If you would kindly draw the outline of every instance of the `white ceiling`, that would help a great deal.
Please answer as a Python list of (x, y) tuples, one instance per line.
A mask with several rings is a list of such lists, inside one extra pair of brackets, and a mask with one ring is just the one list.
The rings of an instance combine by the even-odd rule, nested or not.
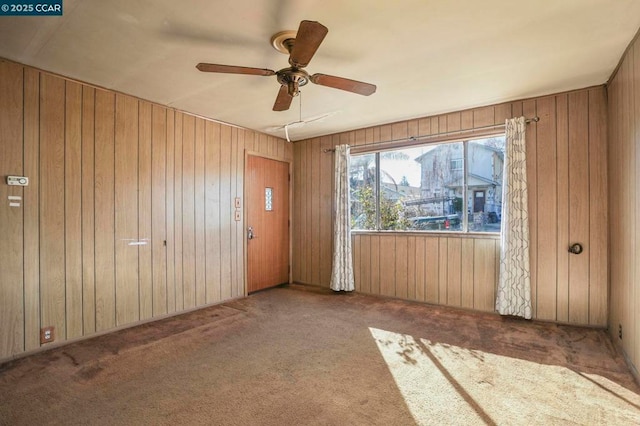
[[(334, 0), (65, 0), (63, 17), (0, 17), (0, 57), (6, 58), (200, 115), (263, 132), (300, 119), (298, 98), (288, 112), (271, 111), (279, 86), (275, 77), (201, 73), (194, 68), (199, 61), (279, 70), (288, 66), (287, 57), (270, 46), (270, 35), (282, 30), (296, 29), (302, 19), (319, 21), (330, 30), (306, 71), (329, 74), (377, 84), (377, 93), (367, 97), (311, 84), (302, 88), (302, 119), (331, 115), (290, 131), (293, 140), (500, 102), (558, 92), (605, 83), (640, 25), (640, 0), (406, 0), (402, 1)], [(273, 135), (284, 136), (283, 130), (272, 131)]]

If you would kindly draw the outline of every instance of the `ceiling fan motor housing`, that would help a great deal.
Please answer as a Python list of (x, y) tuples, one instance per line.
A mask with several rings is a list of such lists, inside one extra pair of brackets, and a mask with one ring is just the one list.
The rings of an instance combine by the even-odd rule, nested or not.
[(293, 97), (298, 95), (299, 91), (299, 87), (306, 85), (310, 79), (309, 75), (306, 71), (294, 67), (290, 67), (281, 70), (276, 73), (278, 82), (282, 85), (286, 85), (288, 88), (288, 94)]
[(371, 84), (325, 74), (316, 73), (311, 76), (303, 70), (309, 63), (328, 32), (327, 27), (315, 21), (302, 20), (297, 32), (292, 30), (282, 31), (273, 35), (270, 41), (276, 50), (285, 54), (289, 54), (289, 67), (276, 71), (251, 67), (204, 63), (197, 64), (196, 68), (203, 72), (226, 73), (265, 76), (277, 75), (277, 80), (281, 85), (273, 107), (273, 111), (284, 111), (289, 109), (293, 98), (299, 94), (299, 88), (311, 82), (318, 85), (334, 88), (366, 96), (370, 95), (376, 91), (376, 86)]

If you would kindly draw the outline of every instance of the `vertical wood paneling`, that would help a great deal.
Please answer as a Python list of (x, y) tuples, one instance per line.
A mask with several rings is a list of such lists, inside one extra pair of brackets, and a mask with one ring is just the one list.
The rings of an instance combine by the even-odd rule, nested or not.
[(184, 308), (189, 309), (196, 306), (195, 278), (196, 269), (195, 246), (195, 134), (195, 117), (188, 115), (183, 115), (182, 162), (182, 253), (183, 275), (183, 286)]
[(461, 295), (460, 299), (462, 307), (472, 309), (474, 308), (474, 289), (473, 285), (474, 279), (474, 247), (475, 239), (461, 239)]
[(176, 311), (182, 311), (185, 307), (184, 303), (183, 258), (183, 148), (183, 113), (176, 112), (174, 126), (174, 179), (175, 183), (174, 190), (174, 247), (175, 291), (175, 299)]
[[(332, 187), (334, 178), (333, 169), (333, 155), (330, 153), (325, 153), (324, 149), (332, 149), (331, 137), (321, 137), (320, 156), (320, 207), (322, 214), (320, 214), (320, 238), (322, 242), (319, 249), (320, 265), (320, 280), (319, 284), (323, 286), (328, 286), (330, 282), (332, 261), (332, 244), (326, 243), (333, 240), (332, 202), (333, 198)], [(367, 288), (370, 288), (370, 274), (367, 273), (364, 277), (367, 278)], [(299, 208), (298, 204), (294, 202), (294, 208)], [(294, 183), (294, 190), (297, 188)], [(294, 238), (299, 237), (294, 234)], [(296, 170), (294, 165), (294, 171)]]
[(219, 220), (220, 204), (220, 190), (219, 181), (220, 159), (220, 124), (207, 121), (206, 127), (205, 154), (205, 210), (206, 212), (205, 223), (206, 230), (205, 235), (205, 253), (207, 260), (205, 272), (206, 280), (206, 302), (210, 303), (221, 300), (220, 267), (220, 224)]
[[(621, 180), (621, 195), (625, 202), (619, 216), (623, 224), (626, 232), (633, 237), (624, 239), (624, 252), (635, 253), (638, 247), (636, 218), (633, 212), (636, 205), (636, 191), (638, 175), (637, 166), (635, 162), (639, 144), (634, 139), (634, 143), (626, 145), (623, 149), (623, 158), (621, 166), (624, 176), (629, 178)], [(634, 321), (635, 313), (634, 306), (626, 301), (635, 299), (634, 294), (636, 290), (635, 282), (636, 278), (635, 264), (637, 263), (637, 257), (623, 256), (623, 271), (622, 280), (625, 290), (620, 293), (620, 304), (622, 308), (621, 322), (624, 324), (622, 346), (626, 353), (633, 357), (636, 349), (633, 330), (637, 327)], [(626, 88), (622, 90), (622, 105), (628, 112), (622, 114), (621, 120), (623, 128), (622, 135), (627, 140), (634, 137), (636, 124), (634, 120), (635, 101), (634, 96), (634, 62), (635, 50), (630, 50), (626, 59), (623, 63), (623, 84)], [(623, 338), (626, 330), (627, 337)]]
[[(313, 201), (314, 197), (312, 191), (312, 179), (304, 179), (305, 187), (305, 191), (307, 194), (306, 204), (307, 208), (305, 210), (306, 215), (305, 222), (305, 230), (312, 230)], [(310, 240), (307, 240), (302, 248), (305, 253), (306, 266), (305, 271), (305, 283), (312, 283), (312, 270), (314, 253), (313, 252), (313, 246)], [(313, 147), (310, 143), (305, 151), (306, 157), (306, 163), (309, 171), (312, 171), (312, 165), (314, 156)]]
[(442, 115), (437, 117), (438, 123), (438, 129), (439, 133), (443, 133), (447, 132), (447, 117)]
[[(238, 274), (237, 265), (235, 261), (235, 254), (237, 250), (236, 228), (237, 224), (234, 218), (234, 214), (235, 210), (233, 201), (236, 196), (237, 180), (236, 176), (237, 162), (237, 142), (239, 130), (238, 128), (231, 128), (231, 135), (230, 158), (230, 182), (229, 186), (230, 206), (230, 222), (229, 226), (230, 234), (230, 280), (229, 285), (230, 297), (236, 297), (236, 283)], [(277, 157), (279, 151), (277, 146), (274, 141), (272, 152), (273, 151)]]
[(409, 134), (408, 133), (408, 123), (406, 122), (400, 122), (398, 123), (394, 123), (391, 127), (391, 139), (394, 140), (399, 140), (408, 138)]
[[(549, 118), (555, 116), (555, 97), (548, 97), (537, 100), (537, 115), (544, 118), (537, 123), (536, 165), (537, 169), (537, 196), (536, 201), (539, 208), (537, 212), (537, 226), (541, 229), (554, 229), (558, 218), (557, 199), (557, 180), (556, 121)], [(557, 269), (557, 234), (553, 232), (538, 232), (537, 237), (537, 305), (536, 318), (555, 321), (557, 309), (556, 301)]]
[(395, 297), (404, 298), (408, 298), (408, 238), (405, 236), (395, 236), (395, 272), (394, 276), (395, 280)]
[(438, 280), (438, 301), (437, 303), (445, 305), (448, 303), (447, 285), (448, 283), (448, 245), (449, 239), (445, 237), (438, 237), (438, 273), (439, 271)]
[(152, 263), (153, 300), (152, 313), (154, 317), (168, 313), (167, 256), (167, 195), (166, 186), (168, 181), (167, 166), (168, 168), (167, 153), (167, 112), (165, 108), (153, 104), (152, 109), (152, 146), (151, 155), (152, 177), (151, 190), (152, 204), (151, 208), (152, 218), (151, 241)]
[(569, 322), (568, 312), (569, 306), (569, 256), (568, 252), (570, 207), (569, 202), (569, 172), (568, 117), (568, 96), (564, 94), (556, 96), (556, 147), (557, 163), (556, 186), (557, 191), (556, 230), (557, 239), (556, 252), (557, 256), (556, 271), (556, 319), (560, 322)]
[(371, 267), (371, 294), (380, 294), (381, 289), (380, 268), (380, 237), (376, 235), (370, 237), (371, 243), (370, 261)]
[(474, 113), (473, 110), (467, 110), (461, 112), (461, 128), (462, 130), (466, 130), (473, 129), (474, 125), (473, 124), (473, 117)]
[[(635, 172), (633, 200), (635, 205), (635, 211), (638, 212), (640, 207), (640, 173), (638, 170), (640, 166), (640, 137), (638, 136), (640, 133), (640, 44), (636, 39), (632, 51), (633, 62), (630, 66), (632, 85), (632, 93), (634, 109), (630, 119), (633, 129), (632, 133), (635, 137), (635, 147), (634, 170)], [(630, 284), (630, 298), (626, 302), (629, 307), (628, 323), (632, 327), (627, 327), (631, 333), (627, 340), (629, 348), (627, 352), (636, 368), (636, 373), (640, 364), (640, 325), (637, 324), (640, 320), (640, 288), (638, 284), (638, 279), (640, 276), (640, 265), (636, 261), (633, 273), (634, 279)], [(640, 245), (640, 227), (636, 224), (634, 239), (635, 243), (634, 248), (637, 256)], [(640, 380), (640, 377), (636, 374), (636, 379)]]
[(114, 178), (115, 154), (114, 126), (115, 122), (115, 94), (101, 90), (95, 90), (95, 189), (94, 193), (95, 205), (95, 297), (96, 331), (106, 330), (115, 327), (115, 251), (115, 218), (114, 214), (115, 202)]
[[(221, 297), (223, 300), (232, 297), (231, 286), (231, 223), (232, 219), (231, 215), (232, 211), (231, 180), (231, 152), (233, 148), (232, 134), (230, 126), (222, 126), (221, 130), (220, 177), (220, 223), (221, 245), (220, 252), (221, 260), (220, 264), (221, 268)], [(263, 146), (268, 148), (268, 139), (265, 139)], [(268, 149), (264, 152), (268, 155)]]
[(94, 123), (95, 115), (95, 90), (84, 85), (83, 90), (82, 111), (82, 246), (83, 318), (83, 334), (90, 334), (96, 331), (95, 292), (95, 179), (95, 147), (94, 142), (95, 128)]
[(427, 118), (422, 118), (418, 120), (418, 132), (422, 135), (429, 135), (433, 133), (431, 129), (431, 119)]
[[(616, 333), (616, 327), (621, 326), (622, 307), (619, 302), (621, 293), (625, 287), (620, 278), (625, 271), (622, 262), (623, 256), (613, 256), (612, 253), (621, 251), (623, 247), (622, 234), (624, 226), (615, 226), (616, 222), (613, 218), (621, 218), (621, 212), (623, 208), (621, 193), (621, 182), (624, 176), (621, 169), (623, 162), (622, 147), (633, 142), (622, 136), (623, 127), (621, 118), (625, 111), (621, 104), (620, 90), (622, 86), (622, 66), (610, 83), (607, 90), (608, 96), (608, 131), (608, 162), (607, 166), (609, 178), (608, 185), (608, 207), (610, 231), (609, 235), (610, 245), (609, 253), (610, 269), (610, 299), (609, 320), (611, 336), (615, 343), (622, 343)], [(627, 173), (626, 180), (630, 179)]]
[(166, 149), (166, 243), (166, 251), (167, 273), (167, 312), (172, 313), (176, 311), (176, 285), (175, 262), (175, 241), (174, 237), (175, 233), (174, 225), (175, 209), (174, 205), (175, 199), (175, 112), (169, 108), (166, 113), (166, 140), (167, 144)]
[(435, 237), (427, 237), (425, 241), (425, 257), (426, 279), (425, 286), (426, 284), (425, 301), (429, 303), (439, 303), (439, 281), (440, 273), (439, 269), (440, 261), (438, 253), (439, 253), (439, 238)]
[(474, 279), (473, 283), (474, 287), (474, 309), (485, 311), (494, 311), (496, 274), (495, 265), (495, 246), (496, 244), (494, 240), (476, 240), (474, 246), (474, 255), (473, 259), (474, 271), (473, 275)]
[(489, 107), (484, 107), (473, 110), (473, 120), (474, 128), (488, 126), (494, 124), (495, 120), (494, 115), (494, 107), (488, 106)]
[[(602, 201), (607, 199), (607, 179), (606, 162), (607, 154), (606, 93), (601, 90), (595, 89), (589, 91), (589, 206), (590, 210), (589, 217), (589, 283), (589, 324), (603, 326), (607, 326), (608, 290), (606, 286), (592, 285), (598, 282), (607, 282), (608, 276), (607, 252), (608, 248), (608, 220), (607, 205)], [(640, 154), (639, 149), (635, 158)], [(639, 228), (635, 228), (637, 233)]]
[(407, 240), (407, 295), (406, 297), (411, 300), (416, 300), (416, 271), (417, 267), (416, 250), (416, 237), (410, 235)]
[(61, 196), (64, 192), (65, 128), (65, 81), (46, 74), (41, 74), (40, 93), (40, 260), (41, 326), (55, 326), (56, 334), (61, 338), (66, 338), (65, 253), (65, 229), (64, 200)]
[(416, 238), (415, 255), (415, 299), (419, 301), (426, 301), (426, 264), (425, 260), (426, 240), (425, 238), (419, 237)]
[[(303, 263), (301, 257), (301, 248), (303, 235), (303, 231), (300, 223), (302, 207), (301, 198), (301, 191), (302, 185), (300, 184), (302, 180), (301, 155), (302, 149), (294, 149), (294, 164), (292, 181), (293, 185), (293, 207), (292, 228), (293, 232), (292, 239), (292, 250), (293, 254), (292, 259), (293, 264), (292, 266), (293, 280), (297, 282), (302, 282), (301, 273)], [(326, 210), (323, 217), (327, 217)]]
[[(3, 182), (0, 186), (0, 230), (2, 237), (0, 244), (2, 251), (0, 258), (0, 323), (4, 329), (0, 333), (0, 357), (6, 357), (22, 352), (24, 348), (24, 334), (25, 330), (23, 296), (24, 285), (23, 266), (23, 209), (26, 201), (22, 199), (24, 192), (22, 187), (10, 187)], [(23, 67), (0, 60), (0, 142), (4, 145), (0, 157), (0, 172), (3, 176), (12, 174), (23, 175), (23, 93)], [(19, 202), (20, 206), (10, 206), (9, 196), (22, 198), (12, 203)], [(33, 150), (33, 140), (31, 139), (29, 148)], [(30, 114), (35, 113), (31, 109)]]
[(66, 302), (66, 318), (67, 338), (75, 338), (83, 335), (83, 296), (82, 243), (82, 114), (82, 87), (79, 83), (66, 82), (65, 103), (65, 114), (64, 185), (65, 237), (64, 244), (65, 248)]
[(571, 211), (569, 227), (569, 237), (571, 243), (576, 242), (582, 243), (585, 251), (580, 255), (571, 255), (569, 263), (570, 278), (569, 285), (569, 322), (588, 324), (589, 280), (589, 264), (590, 248), (588, 244), (589, 238), (589, 146), (588, 123), (588, 92), (582, 92), (570, 93), (568, 98), (569, 136), (569, 200)]
[[(183, 115), (167, 109), (166, 136), (166, 159), (165, 218), (156, 206), (164, 203), (156, 197), (156, 155), (156, 122), (143, 111), (149, 104), (133, 99), (142, 105), (132, 124), (117, 125), (114, 94), (81, 86), (79, 107), (76, 83), (68, 82), (36, 71), (3, 63), (0, 71), (5, 82), (12, 82), (12, 68), (25, 78), (7, 93), (17, 93), (25, 115), (16, 119), (24, 131), (23, 172), (31, 177), (29, 189), (23, 190), (24, 212), (24, 263), (23, 292), (18, 309), (11, 304), (11, 312), (24, 310), (17, 330), (11, 330), (11, 336), (20, 336), (18, 350), (37, 348), (39, 325), (56, 325), (57, 340), (112, 328), (118, 311), (118, 324), (131, 305), (134, 319), (147, 311), (143, 287), (133, 287), (140, 298), (132, 300), (118, 288), (117, 309), (114, 271), (126, 272), (131, 262), (115, 262), (115, 253), (127, 253), (116, 239), (116, 214), (120, 231), (127, 213), (115, 206), (126, 206), (136, 199), (132, 223), (141, 229), (133, 238), (147, 238), (142, 229), (150, 228), (152, 261), (150, 278), (154, 316), (160, 282), (156, 282), (155, 224), (166, 220), (167, 312), (183, 310), (183, 219), (193, 217), (195, 283), (202, 257), (197, 249), (198, 225), (203, 206), (206, 269), (223, 259), (230, 268), (226, 294), (234, 297), (242, 273), (237, 269), (240, 247), (238, 224), (232, 219), (233, 199), (238, 192), (241, 163), (240, 130), (230, 137), (229, 149), (216, 158), (225, 162), (228, 190), (210, 214), (221, 216), (229, 238), (209, 257), (208, 147), (205, 141), (204, 156), (198, 156), (198, 129), (193, 134), (193, 209), (183, 206)], [(294, 224), (304, 218), (312, 234), (295, 235), (301, 254), (293, 253), (304, 266), (293, 265), (309, 281), (327, 286), (330, 269), (332, 207), (331, 196), (333, 158), (322, 153), (320, 148), (342, 142), (368, 145), (411, 134), (413, 128), (424, 134), (495, 123), (510, 115), (537, 113), (544, 120), (536, 125), (535, 196), (536, 260), (535, 264), (537, 316), (549, 315), (548, 298), (553, 289), (546, 264), (557, 262), (555, 280), (557, 321), (601, 325), (606, 312), (606, 232), (606, 212), (600, 199), (607, 181), (603, 163), (605, 124), (603, 91), (599, 88), (555, 96), (555, 113), (549, 97), (353, 131), (317, 140), (301, 154), (299, 142), (294, 146), (295, 171), (303, 161), (309, 166), (298, 170), (301, 188), (295, 187), (296, 197)], [(450, 286), (456, 263), (440, 252), (440, 245), (456, 252), (454, 238), (427, 237), (414, 239), (385, 236), (406, 244), (406, 256), (390, 255), (378, 235), (368, 235), (360, 240), (360, 279), (369, 273), (370, 291), (379, 295), (383, 283), (385, 292), (420, 299), (420, 265), (424, 275), (424, 299), (456, 304), (458, 297)], [(612, 201), (626, 200), (623, 207), (612, 205), (612, 222), (634, 224), (637, 184), (635, 180), (636, 156), (634, 130), (638, 88), (632, 85), (639, 55), (632, 55), (621, 70), (624, 85), (612, 83), (613, 106), (621, 112), (611, 114), (616, 127), (610, 134), (625, 141), (620, 149), (612, 141), (613, 169), (620, 169), (609, 184)], [(623, 230), (612, 229), (612, 251), (631, 254), (620, 259), (612, 258), (612, 318), (619, 318), (625, 329), (624, 348), (636, 359), (638, 328), (632, 326), (638, 314), (632, 304), (639, 297), (635, 285), (635, 246), (627, 227)], [(474, 309), (493, 310), (497, 245), (495, 240), (473, 240)], [(576, 236), (574, 206), (574, 165), (577, 161), (588, 184), (580, 200), (586, 207), (586, 227), (582, 226), (588, 251), (581, 255), (584, 263), (576, 272), (576, 256), (565, 255), (567, 243)], [(120, 137), (135, 133), (136, 155), (134, 169), (136, 190), (130, 195), (120, 169), (128, 160), (116, 154), (115, 131)], [(550, 181), (547, 146), (552, 146), (553, 131), (545, 127), (545, 108), (556, 125), (556, 220), (552, 225), (546, 193)], [(290, 146), (272, 137), (252, 134), (245, 146), (280, 156), (292, 155)], [(197, 194), (196, 171), (202, 157), (206, 173), (204, 206)], [(460, 304), (469, 300), (467, 278), (471, 269), (461, 269)], [(15, 123), (10, 113), (12, 97), (2, 97), (2, 117), (9, 123)], [(545, 245), (553, 247), (546, 235), (557, 231), (554, 257), (548, 256)], [(470, 243), (462, 239), (460, 259), (465, 259)], [(215, 299), (209, 296), (209, 277), (205, 275), (205, 302)], [(201, 305), (199, 287), (194, 284), (194, 305)], [(135, 247), (137, 262), (145, 255), (143, 246)], [(577, 303), (573, 284), (582, 282)], [(362, 259), (367, 257), (367, 248), (370, 268), (365, 272)], [(139, 217), (146, 210), (150, 226)], [(11, 132), (11, 125), (3, 125), (1, 132)], [(2, 334), (3, 351), (9, 338)], [(565, 100), (576, 97), (573, 108)], [(303, 205), (297, 204), (300, 196), (306, 197)], [(118, 122), (132, 117), (125, 113)], [(126, 148), (118, 143), (118, 152)]]
[[(24, 67), (24, 174), (30, 178), (29, 190), (23, 191), (24, 220), (24, 350), (29, 351), (40, 347), (40, 292), (39, 275), (40, 267), (39, 246), (40, 242), (39, 233), (39, 100), (40, 75), (38, 71)], [(0, 120), (11, 121), (17, 117), (5, 116), (5, 106), (0, 108)], [(11, 129), (11, 125), (2, 121), (0, 133)], [(0, 71), (0, 76), (5, 83), (11, 84), (12, 79), (6, 77), (4, 72)], [(11, 308), (3, 308), (4, 313), (11, 312)], [(11, 301), (11, 297), (6, 297), (3, 302)], [(13, 265), (17, 267), (19, 263), (11, 260)], [(7, 325), (6, 318), (2, 318), (2, 323)], [(9, 271), (2, 266), (3, 274)], [(2, 88), (1, 93), (10, 93)], [(5, 102), (12, 97), (3, 97)], [(11, 223), (2, 219), (0, 223)], [(0, 61), (0, 68), (5, 66)], [(90, 312), (85, 308), (85, 313)], [(2, 140), (8, 140), (3, 136)]]
[(308, 241), (305, 241), (308, 229), (307, 213), (309, 210), (307, 202), (309, 193), (307, 187), (309, 180), (306, 175), (308, 168), (307, 156), (308, 144), (304, 144), (300, 150), (300, 162), (298, 167), (301, 174), (298, 180), (299, 197), (298, 201), (301, 207), (299, 211), (299, 215), (297, 219), (298, 227), (301, 237), (297, 249), (299, 252), (298, 258), (299, 266), (298, 277), (295, 279), (303, 283), (308, 283), (307, 271), (309, 263), (307, 256)]
[(197, 117), (195, 125), (195, 154), (194, 181), (195, 211), (195, 279), (195, 300), (196, 306), (202, 306), (205, 302), (205, 267), (206, 263), (205, 244), (205, 186), (204, 155), (205, 121)]
[(395, 297), (396, 293), (396, 237), (385, 235), (379, 237), (380, 244), (379, 255), (379, 264), (384, 266), (379, 268), (380, 280), (380, 295)]
[[(605, 128), (606, 118), (598, 108), (604, 108), (604, 88), (600, 87), (532, 99), (501, 104), (350, 131), (323, 138), (317, 138), (293, 143), (295, 180), (294, 191), (294, 280), (328, 287), (331, 264), (322, 262), (322, 253), (326, 251), (329, 259), (332, 248), (331, 233), (325, 234), (325, 225), (333, 219), (332, 203), (323, 201), (325, 196), (330, 201), (329, 178), (333, 171), (333, 156), (322, 154), (322, 149), (341, 143), (374, 148), (376, 144), (404, 138), (414, 134), (429, 135), (501, 124), (508, 118), (524, 115), (528, 118), (539, 116), (541, 121), (527, 126), (531, 276), (534, 317), (553, 321), (602, 326), (601, 314), (591, 314), (592, 308), (601, 311), (606, 302), (606, 276), (607, 254), (602, 252), (607, 245), (606, 236), (593, 222), (603, 208), (589, 188), (578, 195), (591, 218), (586, 227), (588, 244), (599, 246), (599, 254), (585, 253), (589, 261), (570, 271), (567, 249), (570, 239), (571, 222), (575, 224), (573, 202), (569, 191), (573, 189), (572, 161), (588, 171), (588, 188), (605, 185), (607, 181), (603, 154), (573, 157), (569, 150), (569, 133), (574, 139), (581, 132), (583, 154), (606, 145)], [(493, 312), (496, 282), (499, 270), (499, 240), (494, 236), (483, 238), (476, 236), (409, 236), (385, 233), (354, 236), (354, 258), (357, 262), (360, 291), (463, 307)], [(588, 295), (588, 303), (577, 307), (582, 316), (569, 316), (570, 305), (576, 304), (569, 292), (569, 282), (582, 281)], [(569, 116), (568, 96), (578, 96), (575, 107), (590, 112), (582, 124)], [(321, 254), (319, 263), (314, 256), (319, 250)], [(596, 98), (599, 105), (588, 105)], [(577, 130), (587, 123), (586, 131)], [(320, 232), (316, 229), (319, 216)]]
[[(311, 202), (311, 230), (312, 237), (310, 243), (313, 255), (311, 259), (311, 268), (310, 283), (316, 284), (320, 284), (320, 220), (320, 206), (321, 196), (313, 196)], [(311, 190), (313, 194), (319, 194), (321, 181), (320, 172), (320, 162), (321, 158), (320, 139), (316, 137), (310, 144), (312, 149), (311, 172)]]
[(371, 271), (372, 267), (371, 262), (371, 243), (370, 241), (371, 237), (367, 235), (361, 235), (363, 236), (358, 236), (360, 253), (360, 269), (361, 291), (367, 293), (372, 293)]
[[(0, 197), (5, 204), (0, 209), (0, 219), (5, 255), (1, 257), (0, 304), (0, 361), (40, 346), (40, 327), (55, 326), (55, 343), (110, 330), (117, 326), (184, 310), (185, 294), (191, 308), (244, 295), (244, 224), (233, 219), (234, 198), (243, 196), (244, 147), (260, 149), (282, 159), (294, 157), (292, 146), (276, 138), (225, 126), (121, 94), (95, 88), (3, 60), (0, 64), (0, 143), (2, 147), (0, 174), (29, 176), (29, 187), (0, 186)], [(229, 273), (221, 296), (220, 266), (223, 260)], [(326, 254), (313, 271), (316, 277), (327, 260)], [(228, 136), (223, 151), (220, 136), (222, 126)], [(325, 220), (325, 232), (330, 231), (331, 219)], [(327, 160), (316, 158), (317, 168)], [(320, 230), (321, 217), (313, 217)], [(225, 230), (221, 232), (220, 220), (222, 216)], [(184, 273), (190, 281), (184, 288)], [(9, 206), (9, 202), (20, 202), (20, 206)], [(8, 195), (21, 198), (8, 201)]]
[(461, 306), (461, 272), (462, 268), (461, 245), (461, 239), (457, 238), (450, 238), (448, 241), (448, 245), (446, 254), (447, 258), (447, 304), (451, 306)]
[(115, 293), (116, 299), (116, 324), (119, 326), (137, 321), (140, 317), (139, 278), (138, 271), (138, 182), (138, 101), (132, 97), (116, 94), (115, 124), (115, 182), (115, 261), (116, 283)]
[(460, 112), (457, 113), (447, 114), (446, 118), (447, 124), (447, 132), (451, 132), (460, 130), (462, 124), (461, 120), (462, 120)]
[(391, 124), (387, 124), (385, 125), (379, 126), (379, 137), (381, 141), (389, 141), (393, 139), (392, 132), (392, 126)]
[[(608, 178), (607, 187), (609, 207), (607, 219), (610, 267), (610, 304), (608, 318), (609, 328), (613, 341), (620, 345), (637, 372), (640, 366), (640, 294), (638, 253), (640, 246), (640, 228), (637, 223), (640, 203), (640, 43), (637, 38), (627, 51), (617, 72), (608, 87), (608, 130), (609, 142), (607, 151), (608, 161)], [(602, 199), (598, 205), (592, 201), (590, 215), (590, 278), (603, 274), (601, 261), (593, 251), (599, 249), (598, 240), (607, 236), (599, 227), (598, 209), (602, 203)], [(597, 101), (599, 94), (589, 92), (589, 136), (602, 133), (602, 111), (591, 103)], [(592, 290), (589, 295), (590, 319), (599, 317), (601, 310), (600, 299)], [(590, 177), (595, 171), (594, 158), (603, 152), (590, 138), (589, 143)], [(590, 181), (590, 191), (598, 193), (602, 191), (596, 182)], [(617, 333), (622, 328), (622, 339)]]
[(360, 274), (361, 268), (361, 255), (362, 253), (360, 249), (360, 236), (356, 235), (351, 237), (352, 241), (352, 259), (353, 265), (354, 281), (355, 291), (363, 292), (363, 285)]
[[(494, 124), (504, 124), (507, 119), (513, 117), (510, 103), (506, 103), (504, 104), (500, 104), (495, 106), (494, 111)], [(553, 116), (547, 116), (548, 119), (553, 119)]]
[(153, 249), (152, 230), (153, 213), (152, 194), (153, 190), (152, 163), (152, 105), (147, 102), (139, 101), (138, 129), (139, 127), (138, 141), (138, 241), (144, 245), (138, 245), (139, 285), (139, 319), (147, 319), (153, 317), (153, 264), (152, 253)]
[[(244, 181), (245, 167), (244, 158), (246, 130), (239, 130), (236, 144), (235, 167), (236, 186), (234, 196), (241, 200), (241, 206), (240, 210), (242, 220), (236, 221), (234, 225), (236, 245), (235, 262), (236, 273), (234, 297), (240, 297), (246, 295), (245, 284), (244, 249), (244, 218), (242, 214), (244, 207)], [(286, 148), (278, 151), (282, 151), (282, 155), (286, 157)], [(279, 146), (284, 146), (284, 144), (279, 144)]]

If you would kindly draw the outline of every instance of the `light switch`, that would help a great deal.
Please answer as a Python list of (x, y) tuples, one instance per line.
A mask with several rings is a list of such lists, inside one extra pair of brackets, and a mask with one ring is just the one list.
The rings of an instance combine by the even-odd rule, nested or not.
[(237, 210), (235, 212), (235, 221), (241, 221), (241, 211)]
[(241, 208), (241, 201), (240, 197), (235, 197), (235, 208)]

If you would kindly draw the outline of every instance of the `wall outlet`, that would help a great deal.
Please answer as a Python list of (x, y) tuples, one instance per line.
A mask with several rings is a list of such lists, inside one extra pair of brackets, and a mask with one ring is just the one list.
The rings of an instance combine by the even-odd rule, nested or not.
[(40, 335), (40, 343), (43, 344), (53, 342), (55, 339), (55, 328), (52, 326), (48, 326), (50, 327), (45, 327), (41, 328)]
[(618, 336), (621, 341), (623, 337), (622, 330), (622, 326), (623, 325), (619, 324), (618, 335)]

